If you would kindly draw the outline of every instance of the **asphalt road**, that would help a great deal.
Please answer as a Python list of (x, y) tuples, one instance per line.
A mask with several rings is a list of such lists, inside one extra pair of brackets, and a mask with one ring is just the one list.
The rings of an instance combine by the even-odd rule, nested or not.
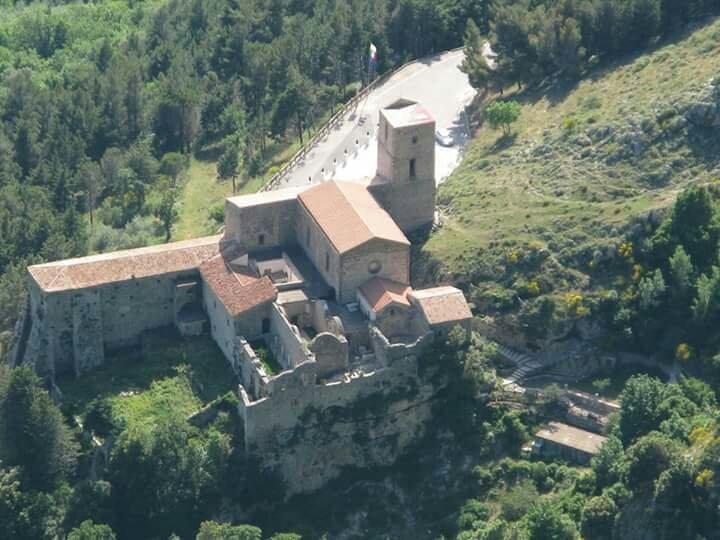
[(343, 121), (326, 137), (318, 142), (302, 162), (295, 166), (278, 188), (305, 185), (331, 179), (364, 181), (375, 175), (377, 152), (376, 128), (379, 110), (400, 98), (407, 98), (420, 102), (435, 117), (438, 129), (446, 129), (454, 139), (454, 146), (447, 148), (436, 144), (436, 177), (439, 182), (449, 175), (459, 162), (461, 150), (467, 139), (464, 115), (464, 108), (473, 98), (475, 91), (469, 84), (467, 76), (457, 69), (463, 58), (463, 51), (456, 51), (441, 54), (421, 60), (404, 68), (375, 89), (351, 111), (346, 116)]

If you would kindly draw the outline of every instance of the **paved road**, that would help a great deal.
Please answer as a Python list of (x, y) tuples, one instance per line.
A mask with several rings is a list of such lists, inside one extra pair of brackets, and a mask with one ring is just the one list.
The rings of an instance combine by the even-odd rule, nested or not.
[(423, 104), (435, 117), (438, 129), (447, 129), (455, 141), (455, 145), (449, 149), (436, 144), (436, 178), (440, 181), (449, 175), (459, 162), (460, 152), (467, 139), (463, 109), (472, 99), (475, 93), (469, 83), (466, 75), (459, 71), (458, 67), (463, 58), (463, 51), (454, 51), (423, 59), (406, 67), (376, 88), (352, 110), (346, 116), (341, 124), (315, 146), (302, 162), (298, 164), (279, 187), (300, 186), (333, 178), (343, 180), (364, 180), (375, 175), (377, 152), (376, 128), (379, 110), (401, 97), (415, 100)]

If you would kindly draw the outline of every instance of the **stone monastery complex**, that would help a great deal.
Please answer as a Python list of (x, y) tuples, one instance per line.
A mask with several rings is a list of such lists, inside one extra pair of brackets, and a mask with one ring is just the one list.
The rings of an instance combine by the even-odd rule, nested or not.
[[(410, 243), (405, 234), (432, 223), (435, 211), (435, 121), (420, 104), (402, 99), (379, 112), (377, 175), (369, 183), (329, 181), (316, 185), (227, 198), (224, 235), (30, 266), (30, 301), (16, 355), (51, 380), (63, 372), (77, 375), (104, 363), (106, 351), (137, 345), (147, 330), (174, 325), (183, 336), (211, 333), (238, 378), (239, 411), (247, 450), (272, 448), (291, 439), (302, 414), (309, 406), (319, 410), (332, 406), (342, 406), (374, 393), (387, 394), (417, 378), (417, 360), (424, 347), (459, 324), (469, 331), (471, 314), (462, 292), (450, 286), (415, 291), (410, 285)], [(295, 490), (311, 489), (321, 484), (323, 463), (316, 448), (314, 457), (302, 456), (276, 463), (305, 479), (296, 481)], [(422, 417), (383, 430), (401, 446), (412, 440)], [(343, 465), (359, 461), (352, 449), (334, 451), (332, 461)], [(265, 356), (271, 357), (274, 369), (269, 369)]]

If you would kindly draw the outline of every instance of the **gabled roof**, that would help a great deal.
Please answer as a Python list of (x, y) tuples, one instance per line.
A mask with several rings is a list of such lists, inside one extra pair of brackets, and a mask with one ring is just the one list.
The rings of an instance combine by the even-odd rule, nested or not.
[(232, 247), (202, 264), (200, 268), (201, 276), (228, 312), (231, 317), (235, 317), (267, 302), (275, 301), (277, 297), (277, 291), (268, 276), (259, 277), (247, 267), (240, 266), (236, 263), (242, 254), (237, 248)]
[(42, 291), (53, 292), (75, 290), (130, 280), (150, 277), (196, 269), (206, 260), (218, 254), (221, 248), (221, 235), (203, 238), (115, 252), (59, 261), (32, 266), (27, 269)]
[(463, 293), (458, 289), (449, 286), (445, 286), (421, 290), (412, 291), (411, 296), (419, 305), (428, 323), (432, 325), (458, 321), (463, 321), (472, 318), (472, 315)]
[(345, 253), (374, 239), (379, 239), (410, 246), (408, 240), (386, 211), (382, 209), (364, 185), (350, 182), (328, 181), (298, 194), (298, 198), (317, 223), (339, 254)]
[(411, 306), (407, 296), (411, 289), (409, 285), (378, 277), (375, 277), (364, 284), (358, 289), (367, 302), (372, 310), (377, 313), (383, 310), (384, 308), (393, 303), (408, 307)]

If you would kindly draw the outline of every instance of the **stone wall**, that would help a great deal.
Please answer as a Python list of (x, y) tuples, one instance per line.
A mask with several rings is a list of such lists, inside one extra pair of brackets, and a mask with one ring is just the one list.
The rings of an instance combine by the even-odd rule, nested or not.
[[(358, 288), (369, 280), (376, 276), (396, 281), (402, 283), (409, 283), (410, 251), (409, 246), (383, 240), (375, 239), (347, 253), (342, 256), (342, 273), (340, 277), (340, 287), (338, 297), (341, 304), (355, 301)], [(373, 275), (369, 270), (370, 263), (376, 261), (381, 264), (381, 271)]]
[(252, 340), (262, 337), (264, 328), (270, 325), (271, 312), (274, 306), (272, 302), (268, 302), (252, 309), (242, 314), (235, 318), (235, 331), (237, 335), (243, 336), (247, 339)]
[(224, 354), (227, 359), (233, 358), (234, 354), (236, 334), (234, 322), (222, 303), (207, 284), (203, 282), (203, 297), (205, 310), (208, 316), (211, 334), (213, 338)]
[(287, 374), (289, 379), (300, 383), (296, 386), (288, 385), (280, 392), (274, 391), (273, 396), (252, 402), (244, 389), (240, 389), (239, 413), (244, 425), (246, 449), (260, 460), (263, 466), (275, 471), (285, 480), (288, 494), (315, 490), (339, 474), (346, 467), (365, 467), (391, 465), (403, 451), (423, 433), (425, 422), (431, 418), (430, 402), (436, 390), (420, 380), (410, 366), (416, 366), (416, 360), (411, 357), (391, 368), (387, 368), (342, 381), (325, 384), (305, 384), (297, 373), (315, 366), (312, 361)]
[(286, 369), (292, 369), (309, 359), (311, 355), (299, 334), (298, 328), (291, 324), (285, 316), (281, 307), (273, 304), (270, 309), (270, 315), (271, 335), (266, 337), (269, 346), (277, 361)]
[[(378, 143), (378, 157), (377, 178), (370, 187), (370, 191), (405, 233), (433, 222), (434, 217), (436, 195), (435, 172), (435, 123), (404, 126), (393, 128), (389, 123), (381, 110)], [(414, 178), (410, 174), (410, 160), (414, 161)]]
[(232, 198), (225, 200), (225, 222), (226, 240), (234, 239), (244, 248), (248, 250), (283, 246), (288, 247), (296, 244), (295, 229), (296, 225), (297, 199), (293, 197), (286, 200), (281, 200), (255, 206), (243, 207), (234, 204)]
[(311, 350), (315, 356), (318, 377), (323, 378), (339, 372), (347, 372), (349, 365), (349, 344), (347, 340), (344, 336), (337, 336), (328, 332), (324, 332), (315, 336), (310, 345)]
[(382, 177), (394, 183), (402, 183), (414, 181), (410, 176), (410, 160), (415, 158), (415, 180), (434, 179), (435, 171), (435, 123), (394, 127), (387, 121), (382, 110), (379, 119), (380, 123), (378, 135), (378, 157), (377, 174)]
[(432, 223), (434, 219), (436, 200), (436, 188), (434, 179), (418, 179), (411, 182), (400, 183), (388, 182), (379, 182), (371, 184), (368, 188), (377, 201), (391, 216), (401, 230), (407, 233)]
[(175, 288), (177, 280), (188, 281), (199, 279), (197, 272), (186, 272), (184, 273), (175, 273), (99, 286), (102, 302), (103, 337), (106, 347), (113, 349), (138, 344), (142, 333), (147, 330), (174, 325), (175, 316)]
[(102, 301), (100, 291), (96, 289), (87, 289), (79, 291), (73, 295), (73, 332), (74, 370), (76, 375), (103, 364), (104, 359)]
[(338, 292), (340, 288), (340, 256), (335, 248), (301, 202), (299, 202), (297, 216), (297, 230), (298, 242), (314, 266), (328, 284)]

